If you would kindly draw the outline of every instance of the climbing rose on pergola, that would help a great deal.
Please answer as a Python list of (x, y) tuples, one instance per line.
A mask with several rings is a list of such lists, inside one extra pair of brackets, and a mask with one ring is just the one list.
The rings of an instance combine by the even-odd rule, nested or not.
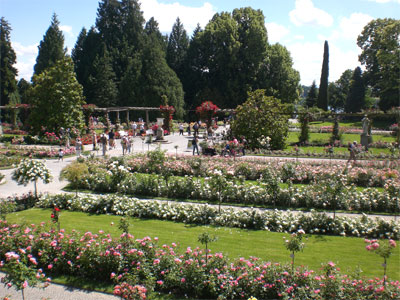
[(201, 119), (205, 120), (207, 124), (207, 128), (211, 126), (211, 121), (212, 117), (216, 112), (220, 110), (220, 108), (211, 101), (204, 101), (201, 105), (196, 108), (196, 113), (198, 113), (199, 114)]

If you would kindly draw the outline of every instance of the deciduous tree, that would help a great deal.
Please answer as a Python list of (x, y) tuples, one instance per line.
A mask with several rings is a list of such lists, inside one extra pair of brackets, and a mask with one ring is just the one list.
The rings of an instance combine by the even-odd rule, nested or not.
[(43, 126), (49, 132), (59, 132), (60, 127), (82, 129), (84, 125), (82, 106), (85, 103), (82, 91), (82, 87), (76, 80), (72, 58), (66, 57), (57, 62), (54, 66), (47, 69), (39, 75), (34, 75), (33, 80), (34, 86), (31, 93), (31, 112), (29, 118), (32, 133), (36, 134), (41, 132)]

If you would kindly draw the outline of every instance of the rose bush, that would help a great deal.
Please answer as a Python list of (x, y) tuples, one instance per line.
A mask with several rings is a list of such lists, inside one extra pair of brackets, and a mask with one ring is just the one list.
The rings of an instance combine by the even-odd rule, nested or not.
[[(342, 274), (329, 262), (321, 273), (299, 266), (292, 275), (290, 265), (282, 265), (277, 263), (265, 262), (253, 257), (249, 259), (241, 258), (229, 263), (222, 253), (207, 253), (202, 249), (189, 247), (182, 252), (175, 244), (169, 245), (159, 245), (156, 238), (145, 237), (137, 240), (131, 235), (124, 235), (119, 238), (114, 238), (102, 231), (95, 233), (88, 232), (81, 234), (77, 232), (67, 233), (62, 230), (58, 232), (45, 230), (44, 225), (21, 226), (0, 221), (0, 260), (5, 260), (9, 252), (23, 250), (27, 256), (35, 257), (35, 267), (43, 269), (49, 274), (63, 274), (96, 279), (105, 282), (111, 282), (115, 279), (123, 281), (114, 288), (115, 294), (132, 296), (136, 299), (145, 299), (148, 290), (174, 294), (179, 297), (205, 298), (210, 299), (246, 299), (253, 297), (261, 299), (398, 299), (400, 288), (399, 281), (389, 281), (385, 286), (380, 278), (370, 280)], [(209, 260), (204, 260), (207, 254)]]

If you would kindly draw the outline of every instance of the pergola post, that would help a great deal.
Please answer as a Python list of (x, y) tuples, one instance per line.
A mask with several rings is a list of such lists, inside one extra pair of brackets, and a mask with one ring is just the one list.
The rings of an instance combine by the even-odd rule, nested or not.
[(149, 114), (148, 110), (144, 111), (146, 112), (146, 125), (148, 129), (149, 123)]
[(130, 109), (126, 110), (126, 114), (127, 124), (129, 128), (130, 119), (129, 114), (129, 110)]
[(120, 121), (119, 110), (115, 111), (117, 112), (117, 118), (116, 122), (119, 123), (120, 123)]

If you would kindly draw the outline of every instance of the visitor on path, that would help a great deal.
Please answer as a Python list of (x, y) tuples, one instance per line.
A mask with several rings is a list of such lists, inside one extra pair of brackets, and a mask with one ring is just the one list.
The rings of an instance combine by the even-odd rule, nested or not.
[(128, 144), (127, 136), (123, 136), (121, 139), (122, 153), (124, 156), (127, 152), (127, 146), (128, 148), (127, 144)]
[(63, 159), (64, 153), (62, 148), (59, 149), (58, 157), (58, 161), (61, 161), (59, 160), (63, 161)]
[(133, 152), (133, 138), (132, 136), (128, 136), (127, 139), (127, 152), (130, 153), (131, 153), (132, 150)]
[(183, 125), (181, 122), (179, 125), (179, 135), (183, 135), (184, 129)]
[(245, 156), (245, 149), (247, 145), (247, 141), (244, 136), (241, 137), (242, 149), (241, 148), (243, 156)]
[(109, 141), (109, 146), (110, 150), (113, 148), (115, 148), (115, 140), (114, 142), (115, 135), (114, 130), (113, 132), (112, 128), (108, 135)]
[(82, 142), (80, 138), (78, 137), (75, 142), (76, 155), (79, 157), (81, 156), (82, 148)]
[(195, 155), (195, 151), (197, 151), (197, 155), (201, 155), (199, 154), (198, 143), (198, 139), (197, 135), (194, 135), (194, 137), (192, 141), (193, 151), (193, 155)]
[(100, 142), (102, 146), (102, 151), (104, 157), (106, 155), (107, 147), (107, 136), (104, 132), (103, 134), (101, 134), (100, 138)]
[(188, 124), (187, 131), (189, 137), (191, 134), (191, 130), (190, 121)]
[(350, 154), (349, 160), (346, 162), (348, 163), (352, 160), (353, 160), (355, 164), (356, 162), (356, 155), (357, 147), (357, 143), (355, 140), (353, 143), (349, 142), (348, 145), (348, 150)]
[(193, 126), (194, 136), (198, 136), (199, 132), (199, 124), (196, 122)]
[(134, 123), (131, 125), (133, 133), (133, 136), (136, 136), (137, 126), (136, 122), (132, 122)]
[(144, 136), (143, 135), (145, 134), (145, 130), (144, 125), (142, 122), (140, 125), (140, 135)]
[(97, 135), (95, 131), (93, 129), (92, 138), (93, 151), (95, 151), (97, 146)]

